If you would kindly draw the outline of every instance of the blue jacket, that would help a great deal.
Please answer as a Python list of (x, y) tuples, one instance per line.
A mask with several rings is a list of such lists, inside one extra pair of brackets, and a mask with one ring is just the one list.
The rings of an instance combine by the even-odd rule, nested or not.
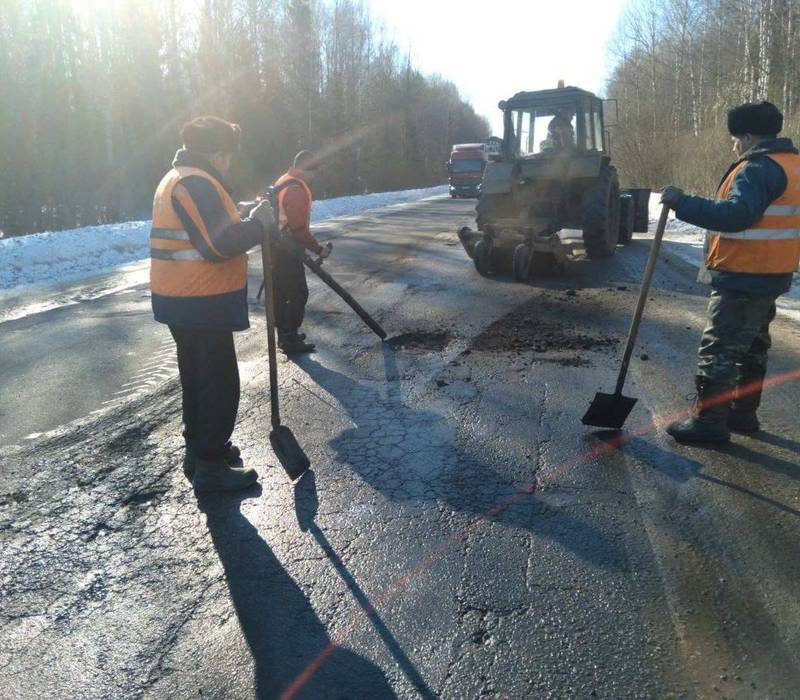
[[(791, 140), (786, 137), (760, 142), (729, 168), (721, 182), (725, 181), (732, 169), (744, 161), (748, 161), (735, 178), (727, 200), (710, 199), (696, 196), (684, 196), (678, 203), (675, 210), (677, 218), (684, 222), (716, 232), (737, 232), (746, 230), (762, 218), (769, 205), (784, 194), (788, 183), (784, 169), (769, 157), (769, 153), (798, 153)], [(718, 290), (738, 291), (760, 296), (778, 296), (789, 291), (793, 278), (793, 274), (754, 274), (713, 270), (708, 270), (712, 287)]]

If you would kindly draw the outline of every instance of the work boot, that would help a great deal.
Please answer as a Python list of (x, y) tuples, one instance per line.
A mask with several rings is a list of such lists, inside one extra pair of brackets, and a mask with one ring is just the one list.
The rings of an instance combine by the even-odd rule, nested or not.
[[(757, 410), (760, 405), (764, 375), (741, 376), (736, 388), (727, 421), (728, 428), (735, 432), (748, 434), (760, 431), (760, 425), (757, 415)], [(746, 391), (746, 395), (739, 395), (742, 390)]]
[(192, 481), (195, 493), (231, 491), (243, 490), (253, 485), (257, 480), (258, 476), (255, 470), (244, 466), (238, 467), (232, 466), (224, 456), (220, 458), (209, 460), (198, 457), (195, 458), (195, 471)]
[[(196, 457), (191, 447), (187, 443), (183, 463), (183, 472), (187, 479), (191, 482), (195, 473), (196, 465)], [(235, 467), (243, 468), (243, 462), (241, 458), (241, 453), (239, 448), (230, 442), (227, 442), (225, 458), (229, 465)]]
[(287, 356), (312, 352), (315, 348), (314, 344), (305, 342), (305, 336), (301, 337), (295, 332), (290, 333), (279, 333), (278, 338), (278, 346)]
[(727, 421), (730, 404), (730, 400), (724, 401), (719, 400), (722, 395), (730, 392), (730, 387), (713, 382), (704, 377), (696, 377), (697, 394), (691, 417), (684, 420), (674, 422), (668, 426), (666, 432), (679, 442), (703, 442), (720, 443), (729, 441), (730, 437)]

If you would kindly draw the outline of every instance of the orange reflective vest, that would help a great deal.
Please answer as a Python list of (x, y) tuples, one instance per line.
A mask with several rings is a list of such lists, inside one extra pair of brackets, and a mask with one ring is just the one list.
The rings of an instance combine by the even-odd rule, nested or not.
[[(179, 166), (172, 169), (161, 181), (154, 196), (152, 227), (150, 237), (151, 260), (150, 275), (153, 309), (156, 320), (172, 325), (230, 330), (241, 330), (248, 327), (246, 298), (247, 278), (247, 255), (243, 254), (230, 258), (223, 255), (216, 247), (196, 204), (181, 180), (190, 176), (203, 178), (212, 183), (232, 223), (239, 223), (241, 219), (236, 205), (222, 185), (206, 171), (196, 168)], [(173, 196), (191, 218), (205, 241), (205, 256), (193, 245), (173, 203)]]
[(281, 230), (288, 226), (288, 218), (285, 209), (284, 202), (290, 187), (280, 187), (291, 181), (292, 185), (299, 185), (303, 190), (307, 199), (308, 220), (305, 225), (310, 224), (310, 216), (313, 199), (312, 193), (308, 185), (301, 179), (287, 172), (278, 179), (275, 183), (275, 187), (279, 189), (277, 197), (278, 213), (278, 223)]
[[(781, 166), (787, 177), (787, 188), (783, 195), (771, 203), (760, 220), (744, 231), (729, 233), (709, 232), (706, 265), (710, 270), (756, 274), (783, 274), (795, 272), (800, 264), (800, 156), (792, 153), (772, 153), (767, 156)], [(718, 198), (727, 200), (734, 178), (748, 162), (744, 161), (731, 171), (719, 189)]]

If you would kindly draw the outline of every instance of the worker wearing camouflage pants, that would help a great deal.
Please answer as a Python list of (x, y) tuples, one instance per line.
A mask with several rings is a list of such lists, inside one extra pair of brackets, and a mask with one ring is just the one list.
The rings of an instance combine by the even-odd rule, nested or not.
[(678, 187), (667, 187), (661, 201), (675, 210), (677, 219), (708, 229), (705, 266), (700, 279), (711, 284), (712, 290), (708, 311), (709, 322), (701, 340), (696, 376), (697, 400), (688, 418), (671, 424), (666, 431), (680, 442), (723, 442), (730, 439), (730, 430), (751, 434), (761, 428), (756, 412), (760, 403), (770, 344), (769, 325), (775, 317), (777, 297), (789, 291), (800, 260), (800, 155), (790, 139), (777, 137), (783, 127), (783, 115), (771, 102), (748, 103), (728, 111), (728, 125), (738, 160), (731, 166), (722, 181), (715, 200), (685, 195)]
[(714, 384), (727, 387), (746, 387), (750, 394), (735, 397), (728, 422), (745, 432), (757, 431), (756, 410), (760, 403), (761, 387), (767, 371), (768, 352), (771, 346), (769, 327), (776, 314), (775, 298), (771, 296), (755, 296), (745, 293), (712, 291), (708, 309), (709, 324), (703, 334), (698, 354), (697, 375)]

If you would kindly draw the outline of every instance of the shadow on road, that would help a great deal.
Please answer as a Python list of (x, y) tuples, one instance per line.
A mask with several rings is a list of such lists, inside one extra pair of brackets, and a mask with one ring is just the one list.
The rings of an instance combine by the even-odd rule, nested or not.
[[(751, 439), (758, 442), (765, 443), (792, 453), (796, 455), (800, 458), (800, 443), (789, 438), (764, 431), (762, 431), (752, 435)], [(800, 466), (796, 466), (796, 470), (800, 471)]]
[[(258, 531), (241, 512), (242, 501), (261, 496), (260, 487), (235, 495), (204, 495), (198, 499), (198, 505), (206, 515), (208, 528), (224, 570), (232, 602), (253, 660), (255, 697), (265, 700), (283, 698), (326, 699), (357, 698), (392, 699), (396, 697), (381, 670), (369, 661), (334, 645), (302, 590), (286, 572)], [(315, 660), (326, 648), (329, 653), (325, 664), (313, 673), (308, 672)], [(236, 658), (225, 661), (235, 665)]]
[(478, 446), (467, 451), (460, 446), (457, 430), (442, 416), (432, 412), (416, 410), (406, 405), (402, 396), (401, 374), (392, 349), (384, 343), (385, 380), (381, 382), (359, 382), (320, 364), (310, 357), (297, 358), (296, 362), (316, 383), (340, 402), (354, 426), (337, 435), (330, 444), (336, 451), (338, 460), (347, 465), (367, 483), (388, 498), (399, 501), (440, 501), (456, 511), (498, 522), (509, 527), (528, 531), (556, 542), (592, 564), (610, 570), (624, 570), (628, 565), (624, 549), (598, 526), (564, 509), (549, 506), (531, 494), (531, 486), (499, 473), (495, 468), (482, 462), (476, 454)]
[[(733, 442), (718, 446), (712, 446), (713, 451), (728, 455), (737, 459), (795, 479), (800, 478), (800, 465), (796, 462), (791, 462), (773, 455), (763, 449), (756, 450), (739, 442)], [(762, 441), (770, 444), (767, 440)]]
[[(694, 478), (728, 488), (793, 516), (800, 517), (800, 511), (739, 484), (705, 473), (705, 466), (699, 462), (673, 452), (666, 451), (656, 445), (641, 438), (634, 438), (624, 444), (626, 449), (630, 449), (647, 464), (675, 481), (684, 482)], [(794, 477), (800, 476), (800, 469), (797, 465), (756, 452), (737, 443), (732, 443), (725, 445), (708, 447), (710, 452), (728, 455), (740, 460), (751, 461)], [(792, 472), (784, 471), (791, 466)]]
[(436, 699), (436, 694), (431, 691), (415, 666), (379, 615), (374, 605), (368, 598), (315, 521), (319, 502), (317, 494), (314, 471), (309, 471), (301, 479), (295, 489), (295, 511), (301, 530), (310, 532), (348, 588), (366, 617), (368, 618), (399, 666), (422, 699), (431, 700)]

